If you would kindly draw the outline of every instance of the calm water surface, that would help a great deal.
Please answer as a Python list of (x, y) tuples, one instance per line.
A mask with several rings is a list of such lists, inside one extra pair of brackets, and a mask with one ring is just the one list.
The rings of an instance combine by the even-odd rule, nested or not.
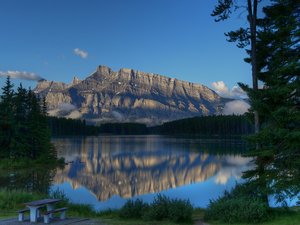
[(98, 210), (121, 207), (129, 199), (139, 198), (150, 203), (159, 192), (171, 198), (189, 199), (195, 207), (206, 207), (210, 199), (216, 198), (226, 190), (231, 189), (237, 182), (241, 182), (241, 173), (251, 167), (250, 158), (245, 158), (240, 155), (244, 147), (239, 142), (180, 138), (171, 138), (160, 136), (100, 136), (102, 137), (54, 138), (53, 142), (57, 148), (59, 157), (64, 157), (68, 163), (63, 170), (58, 170), (53, 179), (52, 190), (61, 189), (73, 202), (91, 204)]

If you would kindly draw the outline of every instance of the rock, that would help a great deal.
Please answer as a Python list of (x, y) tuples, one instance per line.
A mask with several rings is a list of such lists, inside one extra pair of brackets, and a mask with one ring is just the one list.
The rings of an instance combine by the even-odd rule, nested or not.
[(81, 114), (81, 117), (94, 123), (113, 122), (143, 122), (154, 125), (164, 122), (188, 117), (217, 114), (220, 113), (227, 99), (222, 98), (216, 93), (204, 85), (187, 82), (151, 73), (147, 73), (131, 69), (121, 69), (117, 72), (112, 71), (108, 66), (99, 66), (95, 72), (85, 79), (81, 81), (75, 76), (71, 84), (65, 84), (60, 82), (48, 81), (44, 80), (38, 83), (34, 91), (38, 94), (46, 98), (49, 110), (56, 110), (60, 104), (72, 104), (76, 110)]

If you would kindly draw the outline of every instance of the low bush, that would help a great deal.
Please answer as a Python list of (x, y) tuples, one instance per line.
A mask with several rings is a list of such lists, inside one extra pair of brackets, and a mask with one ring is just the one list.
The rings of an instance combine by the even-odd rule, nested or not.
[(144, 203), (142, 200), (138, 199), (134, 200), (136, 201), (130, 200), (128, 200), (125, 204), (120, 210), (119, 213), (120, 217), (124, 218), (128, 218), (141, 219), (146, 211), (147, 211), (149, 207), (147, 203)]
[(205, 219), (212, 220), (219, 220), (223, 222), (230, 223), (240, 223), (244, 222), (249, 223), (257, 223), (261, 222), (265, 220), (269, 217), (269, 208), (267, 204), (246, 184), (242, 185), (239, 185), (234, 189), (230, 192), (225, 192), (223, 196), (215, 200), (210, 201), (207, 209), (205, 215)]
[(169, 219), (172, 221), (177, 222), (181, 222), (186, 221), (184, 222), (190, 221), (192, 220), (193, 208), (190, 202), (189, 201), (174, 199), (176, 200), (171, 200), (169, 207)]
[(146, 213), (144, 218), (147, 220), (161, 220), (169, 218), (170, 199), (167, 196), (158, 194), (154, 199), (154, 200), (151, 205), (150, 203), (149, 211)]
[(59, 199), (61, 200), (58, 204), (59, 207), (64, 207), (64, 206), (69, 204), (70, 202), (70, 200), (69, 200), (64, 192), (65, 191), (59, 190), (58, 188), (55, 190), (50, 191), (49, 196), (49, 198), (55, 199)]
[(119, 213), (120, 217), (124, 218), (133, 219), (139, 219), (141, 218), (145, 220), (152, 220), (150, 221), (157, 220), (155, 221), (167, 220), (175, 222), (190, 222), (192, 219), (193, 208), (189, 201), (176, 199), (172, 200), (166, 196), (160, 194), (155, 197), (153, 202), (149, 205), (145, 203), (141, 200), (132, 201), (132, 200), (127, 201), (125, 205), (120, 209)]
[(105, 209), (107, 210), (102, 210), (97, 212), (97, 217), (105, 218), (106, 219), (118, 218), (119, 216), (119, 214), (120, 210), (118, 209)]
[(13, 190), (4, 189), (0, 189), (0, 200), (1, 198), (0, 205), (0, 210), (6, 211), (17, 210), (25, 207), (23, 203), (28, 202), (35, 200), (40, 199), (45, 197), (46, 196), (41, 194), (35, 193), (30, 193), (24, 190), (17, 190), (11, 189)]
[(94, 209), (92, 205), (84, 204), (74, 204), (70, 203), (67, 205), (68, 209), (68, 213), (72, 215), (72, 216), (85, 217), (95, 217), (97, 216), (97, 212)]

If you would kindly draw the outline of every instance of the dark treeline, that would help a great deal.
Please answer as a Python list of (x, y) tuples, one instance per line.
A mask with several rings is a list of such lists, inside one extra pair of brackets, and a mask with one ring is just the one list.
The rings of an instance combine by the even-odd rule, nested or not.
[(53, 117), (48, 117), (48, 125), (51, 131), (51, 135), (53, 136), (74, 135), (98, 135), (99, 133), (99, 127), (88, 125), (86, 124), (85, 120), (72, 119)]
[(219, 115), (217, 116), (210, 116), (189, 118), (170, 122), (165, 123), (159, 126), (151, 128), (151, 133), (164, 134), (174, 135), (183, 134), (205, 136), (217, 136), (222, 137), (235, 136), (239, 136), (248, 134), (253, 133), (254, 128), (252, 123), (248, 120), (246, 116), (240, 115)]
[(133, 123), (108, 123), (106, 124), (102, 124), (99, 128), (99, 132), (102, 133), (116, 134), (125, 135), (142, 134), (146, 134), (150, 133), (149, 130), (149, 129), (145, 124)]
[(239, 136), (253, 133), (253, 126), (245, 116), (238, 116), (234, 115), (228, 116), (218, 115), (220, 116), (210, 116), (189, 118), (165, 123), (161, 125), (153, 127), (148, 127), (144, 124), (136, 123), (109, 123), (98, 126), (94, 126), (86, 125), (85, 121), (70, 119), (51, 117), (48, 118), (49, 126), (54, 136), (63, 135), (92, 135), (105, 134), (128, 135), (156, 134), (171, 135), (195, 135), (205, 137), (210, 137), (214, 136), (221, 137)]
[(51, 135), (47, 124), (46, 109), (45, 101), (41, 101), (31, 90), (26, 90), (20, 85), (15, 92), (9, 77), (8, 77), (0, 95), (0, 155), (1, 159), (15, 159), (19, 158), (40, 159), (48, 160), (49, 159), (56, 159), (56, 152), (50, 141)]
[(148, 134), (149, 130), (146, 125), (142, 124), (134, 123), (109, 123), (103, 124), (99, 126), (87, 125), (85, 120), (72, 119), (68, 118), (48, 117), (48, 121), (49, 127), (51, 131), (52, 136), (57, 136), (80, 135), (88, 135), (111, 134), (125, 135), (142, 134)]

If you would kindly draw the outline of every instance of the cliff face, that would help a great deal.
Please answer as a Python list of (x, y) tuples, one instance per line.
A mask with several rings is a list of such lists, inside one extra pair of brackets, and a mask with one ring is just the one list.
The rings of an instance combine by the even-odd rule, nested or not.
[(117, 121), (128, 122), (142, 122), (150, 124), (195, 116), (216, 114), (221, 111), (226, 100), (222, 98), (204, 85), (187, 82), (150, 73), (146, 73), (129, 69), (122, 69), (116, 72), (105, 66), (99, 66), (95, 72), (82, 81), (74, 78), (72, 84), (66, 84), (57, 82), (43, 81), (39, 82), (35, 90), (36, 93), (46, 97), (46, 99), (51, 115), (84, 118), (97, 122), (108, 121), (113, 122)]

